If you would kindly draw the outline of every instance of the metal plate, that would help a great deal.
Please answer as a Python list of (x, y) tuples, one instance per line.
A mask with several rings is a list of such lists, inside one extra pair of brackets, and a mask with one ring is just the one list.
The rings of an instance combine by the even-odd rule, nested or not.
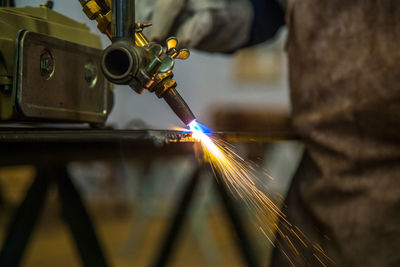
[(112, 95), (108, 83), (101, 72), (100, 65), (101, 50), (84, 46), (45, 35), (26, 31), (19, 33), (17, 54), (16, 83), (16, 99), (18, 111), (26, 117), (35, 119), (82, 122), (101, 123), (105, 122), (112, 106)]
[[(192, 138), (190, 133), (181, 131), (155, 130), (124, 130), (75, 128), (68, 129), (44, 128), (0, 128), (0, 166), (28, 164), (44, 164), (84, 160), (123, 160), (134, 158), (144, 160), (162, 156), (170, 157), (174, 155), (193, 155), (195, 145), (197, 141)], [(287, 136), (276, 133), (235, 133), (219, 132), (212, 135), (217, 138), (221, 138), (229, 142), (261, 145), (280, 140), (292, 140)]]

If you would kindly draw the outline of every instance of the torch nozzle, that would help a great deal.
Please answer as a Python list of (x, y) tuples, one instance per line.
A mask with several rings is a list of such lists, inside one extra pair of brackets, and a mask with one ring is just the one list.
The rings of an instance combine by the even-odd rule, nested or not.
[(192, 121), (197, 120), (187, 104), (180, 95), (175, 88), (171, 88), (165, 92), (162, 96), (167, 103), (175, 113), (182, 121), (185, 125), (189, 125)]

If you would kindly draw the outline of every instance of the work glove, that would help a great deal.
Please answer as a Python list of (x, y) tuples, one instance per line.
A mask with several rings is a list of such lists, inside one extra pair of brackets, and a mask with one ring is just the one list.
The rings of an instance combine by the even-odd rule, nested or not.
[(174, 36), (178, 38), (181, 47), (190, 48), (195, 48), (206, 51), (215, 52), (231, 52), (246, 44), (249, 39), (253, 18), (253, 10), (252, 5), (249, 0), (136, 0), (136, 19), (140, 22), (153, 24), (149, 32), (144, 32), (149, 36), (151, 41), (161, 42), (170, 36)]

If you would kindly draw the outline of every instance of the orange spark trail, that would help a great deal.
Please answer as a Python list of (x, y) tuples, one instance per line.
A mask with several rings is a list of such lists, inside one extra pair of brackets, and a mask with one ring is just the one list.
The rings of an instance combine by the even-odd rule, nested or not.
[[(328, 263), (333, 264), (333, 261), (329, 258), (318, 244), (313, 244), (303, 233), (297, 226), (293, 226), (287, 219), (286, 216), (270, 197), (265, 192), (269, 191), (258, 177), (263, 174), (271, 178), (265, 171), (260, 172), (255, 164), (248, 161), (235, 152), (232, 146), (222, 140), (211, 137), (205, 134), (198, 123), (195, 121), (189, 125), (192, 133), (192, 137), (200, 142), (203, 150), (205, 159), (210, 163), (214, 172), (218, 172), (222, 178), (225, 185), (236, 199), (240, 199), (248, 209), (253, 217), (257, 228), (266, 239), (274, 246), (279, 247), (291, 265), (296, 266), (310, 265), (314, 261), (326, 267)], [(314, 260), (306, 259), (306, 256), (300, 254), (300, 250), (304, 255), (307, 250)], [(276, 239), (277, 235), (282, 238)]]

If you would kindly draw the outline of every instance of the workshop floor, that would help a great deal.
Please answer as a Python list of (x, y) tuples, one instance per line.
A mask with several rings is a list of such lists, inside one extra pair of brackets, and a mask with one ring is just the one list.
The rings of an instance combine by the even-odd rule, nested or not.
[[(136, 229), (132, 215), (134, 214), (134, 207), (117, 207), (103, 203), (88, 203), (90, 212), (95, 222), (99, 238), (105, 248), (111, 266), (121, 267), (128, 266), (149, 266), (153, 260), (160, 243), (160, 239), (169, 221), (164, 217), (152, 217), (146, 225)], [(39, 224), (32, 237), (23, 260), (22, 267), (43, 267), (52, 266), (62, 267), (81, 266), (81, 264), (68, 229), (63, 223), (60, 218), (59, 210), (56, 193), (54, 191), (50, 196)], [(192, 228), (187, 224), (179, 240), (171, 262), (172, 267), (189, 266), (193, 267), (212, 266), (225, 267), (223, 266), (237, 267), (244, 265), (232, 237), (230, 226), (222, 212), (217, 210), (210, 214), (206, 220), (207, 225), (214, 233), (214, 245), (218, 251), (218, 255), (204, 255), (204, 249), (202, 250)], [(5, 196), (8, 202), (16, 206), (32, 179), (33, 171), (28, 167), (20, 169), (10, 168), (0, 170), (0, 183)], [(0, 218), (0, 238), (3, 239), (7, 224), (12, 214), (12, 209), (4, 209)], [(139, 245), (133, 241), (133, 235), (137, 232), (142, 233), (143, 237)], [(267, 263), (269, 251), (265, 246), (265, 253), (261, 253), (260, 258)]]

